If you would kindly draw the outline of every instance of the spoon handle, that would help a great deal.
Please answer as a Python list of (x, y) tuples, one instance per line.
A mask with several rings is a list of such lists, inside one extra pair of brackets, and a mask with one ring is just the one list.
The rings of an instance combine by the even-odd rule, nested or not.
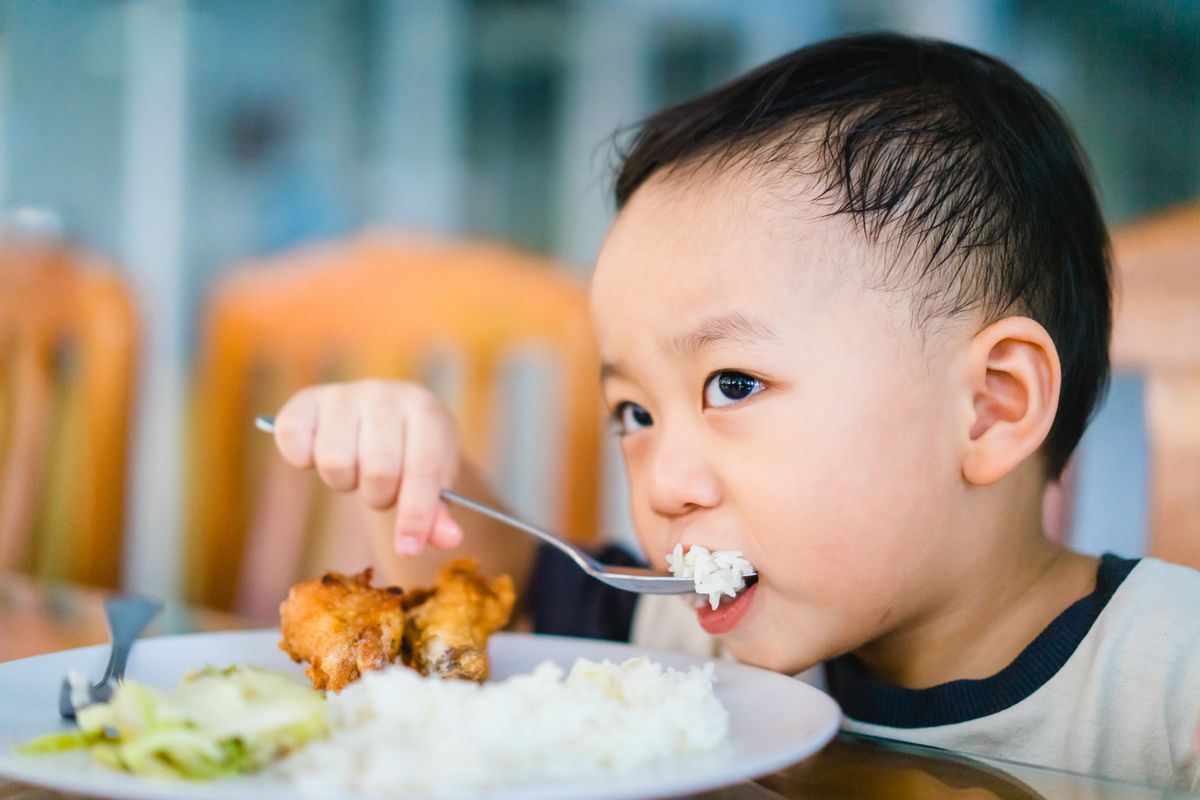
[(163, 603), (158, 599), (136, 596), (113, 597), (104, 602), (112, 641), (112, 651), (102, 681), (119, 680), (123, 679), (127, 661), (134, 642), (149, 623), (163, 608)]
[(441, 489), (440, 494), (443, 499), (491, 518), (513, 528), (529, 534), (558, 549), (572, 559), (579, 566), (587, 572), (603, 570), (602, 565), (579, 548), (552, 533), (492, 507), (478, 502), (447, 489)]

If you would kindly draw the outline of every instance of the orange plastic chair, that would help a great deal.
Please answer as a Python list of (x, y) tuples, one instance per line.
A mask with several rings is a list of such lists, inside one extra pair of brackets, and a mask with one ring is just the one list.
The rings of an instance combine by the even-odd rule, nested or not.
[(0, 496), (0, 569), (114, 588), (119, 584), (130, 414), (137, 347), (137, 320), (133, 302), (120, 276), (96, 258), (49, 240), (0, 239)]
[[(1200, 569), (1200, 203), (1168, 209), (1115, 228), (1112, 233), (1115, 282), (1115, 313), (1111, 354), (1113, 369), (1141, 374), (1145, 385), (1145, 422), (1148, 444), (1149, 480), (1147, 554), (1166, 560)], [(1060, 485), (1052, 486), (1047, 493), (1046, 529), (1054, 539), (1068, 539), (1076, 496), (1076, 459), (1072, 459)]]
[[(374, 236), (288, 255), (242, 269), (222, 283), (209, 306), (200, 352), (195, 396), (186, 592), (192, 602), (267, 617), (312, 551), (318, 505), (333, 501), (314, 479), (287, 468), (276, 455), (270, 438), (252, 429), (253, 415), (275, 411), (293, 391), (316, 382), (364, 377), (424, 379), (427, 367), (450, 352), (461, 362), (461, 391), (451, 400), (467, 449), (477, 464), (488, 465), (496, 451), (498, 374), (506, 358), (517, 349), (535, 344), (553, 360), (560, 404), (555, 448), (565, 455), (555, 489), (561, 504), (558, 519), (545, 521), (585, 539), (597, 528), (601, 419), (595, 355), (584, 287), (557, 264), (538, 256), (493, 244), (453, 244)], [(341, 534), (347, 548), (364, 538), (352, 531)]]
[(1146, 391), (1145, 405), (1149, 455), (1149, 554), (1200, 569), (1200, 203), (1170, 209), (1116, 229), (1113, 235), (1114, 262), (1119, 273), (1119, 289), (1112, 350), (1114, 367), (1139, 372), (1144, 376)]

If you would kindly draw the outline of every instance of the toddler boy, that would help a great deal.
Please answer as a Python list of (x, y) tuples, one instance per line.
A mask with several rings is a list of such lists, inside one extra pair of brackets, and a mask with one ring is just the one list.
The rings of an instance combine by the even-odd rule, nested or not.
[[(1042, 497), (1073, 451), (1107, 383), (1111, 307), (1107, 235), (1078, 147), (1050, 101), (1006, 65), (964, 47), (887, 34), (826, 41), (784, 56), (706, 95), (662, 111), (644, 122), (623, 158), (616, 184), (618, 215), (596, 260), (591, 307), (602, 361), (602, 392), (622, 442), (635, 527), (646, 556), (659, 568), (677, 544), (741, 551), (758, 569), (759, 582), (717, 609), (684, 606), (676, 599), (618, 597), (542, 553), (529, 592), (540, 630), (622, 636), (647, 644), (688, 644), (701, 628), (738, 660), (792, 674), (824, 663), (826, 687), (841, 705), (852, 730), (1156, 785), (1172, 784), (1188, 759), (1200, 706), (1198, 573), (1151, 559), (1090, 558), (1049, 541), (1042, 530)], [(398, 550), (415, 553), (425, 541), (454, 546), (462, 534), (438, 503), (436, 488), (455, 483), (461, 456), (436, 404), (364, 403), (360, 384), (307, 390), (279, 414), (279, 447), (296, 465), (340, 468), (331, 485), (352, 489), (366, 475), (375, 505), (397, 504)], [(357, 433), (381, 428), (384, 413), (405, 431), (443, 430), (417, 453)], [(415, 396), (411, 385), (374, 385), (377, 396)], [(355, 449), (369, 441), (373, 451), (393, 447), (390, 460)]]

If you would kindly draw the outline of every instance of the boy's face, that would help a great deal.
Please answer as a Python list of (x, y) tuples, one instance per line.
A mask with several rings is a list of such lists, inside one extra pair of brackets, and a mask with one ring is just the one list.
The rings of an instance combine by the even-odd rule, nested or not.
[(716, 613), (698, 608), (701, 625), (721, 638), (739, 660), (793, 672), (921, 622), (967, 545), (956, 538), (955, 495), (963, 491), (958, 420), (966, 419), (957, 332), (946, 328), (927, 341), (913, 328), (907, 295), (866, 288), (886, 265), (883, 251), (867, 244), (845, 216), (827, 217), (828, 207), (804, 200), (794, 187), (774, 191), (762, 178), (728, 172), (700, 177), (656, 177), (641, 187), (613, 224), (598, 259), (592, 289), (592, 311), (604, 368), (603, 391), (608, 407), (619, 417), (635, 526), (646, 553), (660, 569), (676, 543), (742, 551), (759, 572), (759, 583)]

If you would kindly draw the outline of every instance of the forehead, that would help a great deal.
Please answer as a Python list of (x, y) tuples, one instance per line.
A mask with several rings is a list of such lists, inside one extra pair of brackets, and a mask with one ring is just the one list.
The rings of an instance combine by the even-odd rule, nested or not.
[(665, 330), (689, 325), (716, 314), (738, 313), (767, 317), (796, 312), (823, 300), (844, 284), (847, 274), (859, 274), (853, 263), (870, 256), (865, 245), (841, 216), (831, 216), (829, 207), (815, 199), (816, 193), (799, 180), (768, 179), (745, 170), (727, 170), (722, 173), (678, 174), (652, 178), (640, 187), (616, 219), (599, 254), (592, 284), (592, 309), (598, 333), (603, 340), (610, 318), (617, 325), (636, 316)]

